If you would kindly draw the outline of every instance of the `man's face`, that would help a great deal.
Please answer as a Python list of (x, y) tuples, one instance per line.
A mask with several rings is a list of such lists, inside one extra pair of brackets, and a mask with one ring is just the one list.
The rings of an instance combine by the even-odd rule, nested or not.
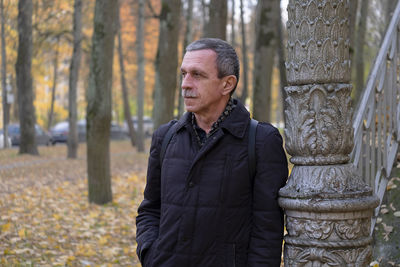
[(190, 51), (186, 53), (183, 59), (181, 67), (182, 79), (182, 94), (184, 97), (185, 106), (187, 111), (200, 115), (207, 115), (215, 113), (221, 106), (225, 106), (226, 102), (226, 94), (223, 90), (224, 86), (224, 78), (219, 79), (216, 63), (216, 53), (213, 51), (208, 49), (204, 50)]

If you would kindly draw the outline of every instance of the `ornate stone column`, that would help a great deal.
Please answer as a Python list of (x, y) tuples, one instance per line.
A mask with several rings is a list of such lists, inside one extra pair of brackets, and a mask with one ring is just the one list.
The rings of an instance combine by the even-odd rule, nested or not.
[(357, 174), (349, 160), (349, 155), (353, 146), (352, 114), (351, 99), (348, 23), (348, 0), (290, 0), (288, 7), (288, 58), (286, 65), (289, 86), (285, 88), (287, 94), (286, 127), (285, 131), (287, 152), (292, 156), (291, 162), (295, 164), (287, 184), (280, 192), (279, 202), (286, 214), (286, 226), (288, 233), (285, 237), (285, 266), (369, 266), (371, 252), (371, 240), (370, 232), (373, 209), (378, 205), (378, 199)]

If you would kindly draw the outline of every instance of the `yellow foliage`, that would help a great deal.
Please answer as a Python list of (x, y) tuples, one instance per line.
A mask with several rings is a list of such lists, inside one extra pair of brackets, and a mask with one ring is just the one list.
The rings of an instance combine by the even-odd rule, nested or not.
[(105, 237), (100, 237), (98, 242), (99, 242), (100, 245), (104, 245), (107, 244), (108, 240), (108, 236), (103, 236)]
[(16, 253), (13, 251), (13, 250), (6, 248), (3, 252), (4, 255), (12, 255)]
[(7, 224), (3, 224), (1, 227), (1, 232), (3, 233), (8, 231), (11, 227), (11, 223), (5, 223)]
[(76, 255), (74, 256), (80, 256), (91, 257), (96, 255), (96, 253), (95, 251), (90, 244), (85, 244), (79, 243), (76, 250)]
[(27, 230), (24, 228), (20, 229), (18, 232), (18, 236), (21, 238), (23, 238), (27, 236)]
[(71, 266), (73, 262), (74, 260), (75, 262), (76, 257), (72, 255), (70, 256), (68, 256), (66, 263), (68, 266)]
[[(56, 89), (57, 96), (55, 101), (53, 123), (67, 119), (69, 66), (72, 53), (71, 33), (72, 29), (73, 0), (57, 1), (46, 1), (38, 0), (35, 5), (33, 16), (33, 46), (32, 68), (33, 88), (35, 95), (34, 105), (38, 124), (47, 127), (48, 113), (50, 108), (51, 90), (53, 83), (53, 63), (55, 51), (59, 51), (58, 78)], [(121, 19), (126, 78), (130, 95), (131, 104), (136, 102), (137, 85), (136, 80), (137, 69), (136, 42), (137, 8), (137, 2), (121, 1)], [(78, 86), (78, 118), (83, 118), (86, 110), (85, 89), (88, 83), (89, 65), (90, 45), (93, 28), (94, 1), (83, 1), (82, 32), (83, 36), (82, 47), (83, 51)], [(145, 59), (145, 115), (151, 115), (153, 106), (153, 93), (155, 72), (154, 65), (158, 41), (158, 20), (147, 17), (145, 25), (144, 55)], [(6, 22), (5, 29), (6, 33), (7, 75), (11, 74), (14, 94), (16, 94), (15, 69), (15, 63), (17, 58), (18, 38), (17, 22), (18, 10), (18, 1), (4, 0)], [(113, 97), (114, 112), (122, 114), (122, 97), (121, 93), (118, 60), (114, 64)], [(160, 12), (161, 6), (160, 1), (151, 0), (155, 12)], [(14, 112), (15, 101), (11, 108), (11, 121), (18, 120)], [(132, 110), (133, 116), (137, 110)]]

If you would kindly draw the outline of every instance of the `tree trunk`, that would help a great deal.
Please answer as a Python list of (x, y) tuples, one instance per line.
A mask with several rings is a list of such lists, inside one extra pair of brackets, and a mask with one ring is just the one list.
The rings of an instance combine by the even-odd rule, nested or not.
[(358, 5), (359, 0), (354, 0), (349, 2), (349, 42), (350, 42), (349, 47), (349, 51), (351, 66), (352, 68), (353, 66), (355, 50), (354, 46), (356, 34), (355, 36), (355, 28), (357, 15)]
[(201, 0), (201, 11), (203, 20), (202, 21), (202, 34), (204, 37), (207, 30), (206, 30), (208, 26), (209, 17), (208, 12), (208, 6), (205, 2), (205, 0)]
[(221, 40), (226, 40), (226, 35), (227, 13), (227, 0), (210, 0), (208, 11), (209, 11), (209, 19), (206, 26), (204, 34), (205, 37), (216, 38), (223, 39)]
[(277, 28), (278, 40), (277, 50), (279, 59), (279, 63), (280, 83), (280, 92), (282, 100), (282, 117), (285, 122), (285, 119), (286, 102), (285, 100), (287, 95), (285, 89), (286, 86), (288, 85), (287, 80), (286, 74), (285, 59), (286, 59), (285, 54), (285, 49), (284, 34), (282, 25), (281, 10), (278, 14)]
[(11, 91), (14, 97), (14, 101), (12, 106), (12, 112), (11, 121), (18, 121), (19, 119), (19, 112), (18, 107), (19, 109), (18, 100), (18, 89), (16, 79), (13, 74), (10, 74), (9, 77), (9, 83), (11, 86)]
[(242, 50), (243, 70), (243, 90), (241, 95), (240, 100), (244, 105), (245, 103), (247, 98), (248, 92), (248, 60), (247, 53), (246, 36), (246, 32), (244, 20), (244, 11), (243, 0), (240, 0), (240, 8), (241, 28), (242, 46)]
[(48, 119), (47, 130), (49, 130), (52, 124), (54, 111), (54, 106), (56, 91), (57, 82), (58, 78), (58, 56), (59, 58), (58, 44), (59, 40), (56, 40), (55, 52), (53, 64), (53, 83), (51, 92), (51, 96), (50, 109), (48, 115)]
[(157, 55), (155, 64), (156, 74), (155, 89), (154, 112), (154, 124), (157, 129), (162, 124), (167, 122), (173, 118), (174, 103), (177, 84), (177, 72), (178, 62), (177, 57), (178, 49), (179, 29), (181, 2), (180, 0), (163, 0), (160, 18), (160, 25)]
[(16, 65), (16, 69), (18, 93), (19, 120), (20, 126), (20, 138), (19, 153), (22, 154), (26, 153), (34, 155), (39, 155), (35, 139), (35, 128), (36, 120), (34, 104), (34, 97), (32, 85), (32, 77), (31, 73), (32, 57), (32, 0), (19, 0), (18, 5), (18, 53)]
[(276, 25), (275, 23), (278, 19), (277, 17), (280, 11), (280, 0), (259, 0), (257, 5), (256, 24), (256, 39), (254, 55), (254, 69), (253, 92), (253, 117), (260, 121), (270, 121), (271, 94), (272, 75), (274, 63), (274, 56), (276, 52), (277, 40), (278, 42)]
[(118, 1), (96, 0), (95, 6), (94, 23), (89, 81), (89, 86), (87, 92), (87, 158), (89, 201), (98, 204), (104, 204), (112, 201), (109, 146), (112, 102), (112, 96), (111, 92), (114, 40), (118, 7)]
[(69, 88), (69, 133), (67, 142), (68, 150), (68, 158), (77, 158), (78, 142), (77, 117), (77, 86), (79, 78), (79, 72), (81, 59), (82, 21), (82, 0), (75, 0), (74, 4), (73, 31), (73, 46), (73, 53), (70, 65)]
[(132, 146), (135, 146), (136, 141), (135, 130), (133, 125), (130, 107), (128, 89), (126, 84), (125, 73), (123, 50), (122, 46), (121, 29), (119, 10), (118, 12), (118, 50), (120, 69), (120, 75), (122, 91), (123, 103), (124, 118), (128, 126), (128, 130), (131, 143)]
[(231, 44), (235, 49), (236, 43), (235, 38), (236, 40), (235, 31), (235, 0), (231, 0)]
[(393, 13), (395, 9), (398, 2), (398, 0), (387, 0), (386, 3), (385, 20), (385, 30), (388, 27), (390, 22), (393, 15)]
[[(193, 0), (188, 0), (188, 6), (186, 14), (186, 26), (184, 38), (183, 43), (183, 57), (185, 53), (185, 48), (192, 42), (193, 36), (192, 38), (193, 32), (192, 26), (193, 8)], [(178, 117), (180, 117), (184, 112), (184, 107), (183, 98), (181, 94), (181, 89), (179, 85), (178, 96)], [(182, 83), (182, 79), (180, 79), (180, 84)]]
[(365, 69), (364, 60), (364, 48), (366, 33), (368, 10), (369, 0), (362, 0), (361, 5), (361, 12), (358, 25), (357, 38), (355, 46), (356, 50), (356, 56), (355, 54), (356, 60), (356, 83), (354, 95), (354, 103), (358, 103), (360, 97), (364, 87), (364, 73)]
[(6, 66), (6, 55), (5, 32), (5, 27), (4, 7), (3, 0), (1, 0), (0, 4), (1, 14), (1, 49), (2, 59), (1, 66), (2, 86), (3, 120), (3, 139), (4, 137), (3, 144), (4, 144), (3, 148), (8, 148), (8, 133), (9, 111), (9, 105), (7, 99), (7, 84), (6, 77), (7, 73)]
[(137, 72), (137, 116), (138, 120), (137, 133), (137, 150), (140, 152), (144, 152), (144, 139), (145, 139), (143, 123), (144, 109), (144, 103), (145, 81), (145, 68), (144, 45), (145, 37), (144, 33), (145, 15), (145, 0), (139, 0), (138, 18), (137, 25), (137, 33), (136, 48), (138, 69)]

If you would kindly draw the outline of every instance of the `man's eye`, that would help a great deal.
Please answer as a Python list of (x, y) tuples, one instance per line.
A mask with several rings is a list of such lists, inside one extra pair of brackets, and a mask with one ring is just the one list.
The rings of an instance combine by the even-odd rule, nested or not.
[(187, 73), (185, 72), (183, 72), (181, 73), (182, 77), (185, 77)]

